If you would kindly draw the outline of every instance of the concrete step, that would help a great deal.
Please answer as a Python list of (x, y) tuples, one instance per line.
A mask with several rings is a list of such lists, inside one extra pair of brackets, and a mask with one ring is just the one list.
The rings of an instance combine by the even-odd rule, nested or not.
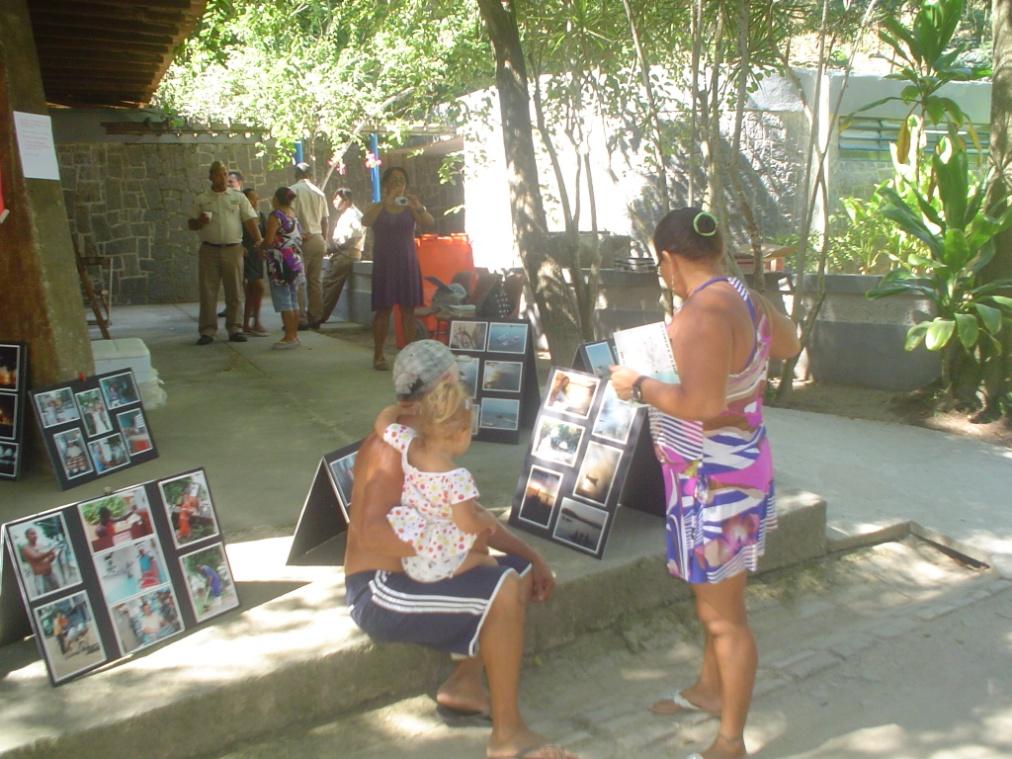
[[(342, 570), (333, 566), (285, 566), (290, 538), (272, 538), (229, 545), (229, 554), (244, 609), (134, 658), (58, 688), (51, 687), (31, 640), (0, 650), (0, 664), (6, 676), (0, 681), (0, 757), (70, 757), (82, 759), (116, 756), (174, 759), (202, 754), (281, 729), (293, 723), (324, 718), (433, 689), (447, 668), (447, 657), (410, 645), (373, 645), (353, 624), (346, 608)], [(624, 615), (673, 603), (689, 596), (687, 587), (668, 578), (663, 561), (662, 521), (626, 508), (619, 512), (605, 558), (599, 561), (531, 537), (556, 571), (559, 586), (551, 603), (532, 607), (527, 630), (527, 654), (543, 652), (614, 623)], [(826, 502), (803, 491), (779, 494), (780, 528), (770, 535), (761, 570), (766, 572), (826, 554)], [(320, 560), (334, 562), (340, 549), (339, 540), (322, 547)]]

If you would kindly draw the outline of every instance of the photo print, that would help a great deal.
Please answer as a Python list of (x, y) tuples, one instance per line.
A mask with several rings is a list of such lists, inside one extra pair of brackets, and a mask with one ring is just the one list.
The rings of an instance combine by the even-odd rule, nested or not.
[(219, 532), (214, 513), (209, 489), (204, 473), (200, 470), (159, 482), (158, 486), (173, 530), (173, 538), (175, 545), (179, 547), (214, 536)]
[(101, 554), (95, 555), (94, 562), (107, 604), (112, 605), (150, 589), (163, 585), (169, 581), (167, 571), (159, 544), (154, 537), (148, 537), (134, 543), (114, 548)]
[(113, 494), (79, 504), (78, 508), (91, 550), (95, 553), (138, 540), (153, 534), (152, 517), (146, 490), (143, 486), (137, 486)]
[(126, 442), (128, 452), (131, 457), (153, 449), (153, 443), (147, 428), (145, 417), (141, 409), (135, 409), (117, 414), (117, 419), (123, 436)]
[(353, 485), (353, 469), (357, 455), (357, 450), (329, 463), (329, 469), (335, 486), (346, 510), (350, 510)]
[(179, 559), (195, 618), (199, 622), (238, 606), (239, 600), (222, 544), (218, 544), (183, 556)]
[(97, 474), (101, 475), (129, 464), (130, 460), (122, 437), (118, 432), (100, 439), (88, 442), (88, 446)]
[(678, 379), (667, 330), (662, 321), (616, 332), (612, 335), (620, 364), (631, 368), (642, 374), (670, 384), (678, 383)]
[(610, 378), (610, 366), (617, 363), (611, 347), (607, 340), (594, 343), (589, 343), (584, 346), (586, 357), (589, 363), (587, 371), (603, 378)]
[(101, 396), (101, 392), (97, 387), (77, 393), (76, 397), (79, 410), (88, 437), (94, 437), (112, 432), (113, 428), (112, 424)]
[(532, 455), (543, 460), (556, 462), (567, 467), (574, 467), (585, 429), (582, 426), (552, 417), (542, 416), (539, 421), (532, 438)]
[(515, 431), (519, 428), (520, 400), (484, 397), (481, 404), (479, 427), (486, 429), (494, 429)]
[(9, 391), (15, 391), (19, 389), (19, 378), (22, 352), (21, 346), (8, 344), (0, 344), (0, 390)]
[(561, 473), (533, 466), (528, 478), (518, 516), (522, 520), (547, 528), (561, 489), (563, 478)]
[(495, 391), (516, 393), (520, 392), (523, 373), (523, 362), (486, 360), (483, 367), (482, 386), (483, 391)]
[(54, 683), (58, 683), (74, 675), (104, 663), (107, 658), (87, 594), (81, 592), (36, 608), (34, 612), (39, 639)]
[(474, 399), (477, 395), (479, 368), (480, 361), (478, 357), (463, 355), (457, 355), (456, 359), (458, 367), (459, 376), (459, 380), (462, 385), (468, 389), (470, 398)]
[(528, 327), (527, 322), (521, 323), (505, 323), (493, 322), (489, 325), (488, 352), (495, 353), (509, 353), (521, 355), (526, 354)]
[(79, 428), (75, 428), (57, 433), (53, 436), (59, 459), (67, 480), (71, 480), (93, 472), (93, 468), (86, 447), (84, 438)]
[(596, 391), (600, 383), (600, 379), (573, 372), (559, 369), (555, 369), (550, 379), (548, 395), (544, 408), (549, 410), (586, 418), (592, 406)]
[(114, 409), (139, 402), (140, 398), (131, 372), (127, 371), (119, 374), (101, 378), (99, 383), (107, 405), (109, 409)]
[(622, 454), (622, 450), (591, 441), (588, 446), (582, 461), (574, 490), (574, 495), (604, 506), (610, 493)]
[(4, 393), (0, 392), (0, 439), (5, 439), (12, 440), (16, 437), (17, 426), (18, 398), (16, 394), (12, 393)]
[(19, 451), (19, 443), (0, 441), (0, 477), (13, 478), (17, 472), (17, 467)]
[(111, 607), (110, 611), (121, 651), (124, 655), (147, 647), (172, 636), (182, 631), (182, 623), (175, 597), (170, 586), (151, 591)]
[(618, 398), (610, 382), (605, 387), (604, 396), (592, 432), (594, 436), (604, 438), (624, 446), (628, 439), (630, 431), (636, 418), (637, 411), (636, 407)]
[(594, 554), (598, 553), (604, 527), (608, 516), (607, 512), (579, 502), (573, 499), (563, 497), (560, 512), (553, 535), (557, 540)]
[(488, 323), (483, 321), (453, 321), (450, 328), (449, 339), (449, 347), (454, 350), (465, 350), (483, 352), (485, 348), (488, 329)]
[(65, 519), (62, 513), (53, 513), (47, 516), (39, 516), (14, 524), (7, 525), (7, 538), (16, 557), (22, 580), (29, 600), (40, 598), (54, 592), (74, 586), (82, 582), (78, 562), (68, 536)]
[(34, 394), (34, 398), (42, 425), (47, 428), (62, 424), (79, 420), (80, 416), (71, 390), (68, 386)]

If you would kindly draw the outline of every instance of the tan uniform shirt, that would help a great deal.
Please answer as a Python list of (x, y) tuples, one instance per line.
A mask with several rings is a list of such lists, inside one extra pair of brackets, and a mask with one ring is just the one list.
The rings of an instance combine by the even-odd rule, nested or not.
[(297, 194), (293, 206), (304, 234), (323, 235), (324, 221), (328, 216), (328, 209), (325, 195), (322, 191), (306, 179), (302, 179), (290, 187)]
[(226, 188), (222, 193), (209, 189), (196, 196), (194, 209), (191, 218), (196, 218), (206, 211), (211, 214), (210, 222), (197, 231), (201, 241), (221, 245), (240, 244), (243, 237), (242, 222), (249, 219), (258, 219), (257, 215), (245, 195), (237, 190)]

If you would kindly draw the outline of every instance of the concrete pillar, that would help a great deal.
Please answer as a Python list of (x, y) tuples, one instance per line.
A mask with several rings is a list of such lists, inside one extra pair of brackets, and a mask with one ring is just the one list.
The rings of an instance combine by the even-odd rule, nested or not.
[(31, 387), (39, 387), (75, 378), (79, 373), (93, 374), (93, 363), (84, 307), (61, 185), (58, 181), (23, 178), (12, 111), (48, 114), (26, 0), (3, 0), (0, 4), (0, 163), (5, 204), (11, 213), (0, 227), (0, 340), (28, 343)]

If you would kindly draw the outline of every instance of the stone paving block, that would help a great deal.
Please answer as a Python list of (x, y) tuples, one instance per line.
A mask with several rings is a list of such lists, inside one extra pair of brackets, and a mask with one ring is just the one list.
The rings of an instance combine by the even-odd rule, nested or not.
[(907, 617), (901, 617), (893, 619), (873, 628), (873, 633), (880, 638), (891, 638), (905, 635), (920, 625), (917, 620)]
[(766, 694), (776, 690), (788, 684), (791, 680), (779, 674), (772, 674), (757, 678), (753, 690), (753, 698), (758, 698)]
[(932, 604), (916, 612), (916, 617), (923, 621), (928, 621), (933, 620), (950, 613), (956, 610), (957, 606), (951, 603), (944, 603), (942, 604)]
[(818, 651), (786, 668), (785, 671), (788, 675), (797, 679), (804, 679), (816, 673), (837, 665), (842, 661), (839, 657), (832, 653), (827, 651)]
[(857, 653), (866, 649), (875, 643), (876, 639), (872, 636), (862, 632), (849, 631), (834, 636), (822, 643), (824, 648), (845, 659), (850, 657)]

